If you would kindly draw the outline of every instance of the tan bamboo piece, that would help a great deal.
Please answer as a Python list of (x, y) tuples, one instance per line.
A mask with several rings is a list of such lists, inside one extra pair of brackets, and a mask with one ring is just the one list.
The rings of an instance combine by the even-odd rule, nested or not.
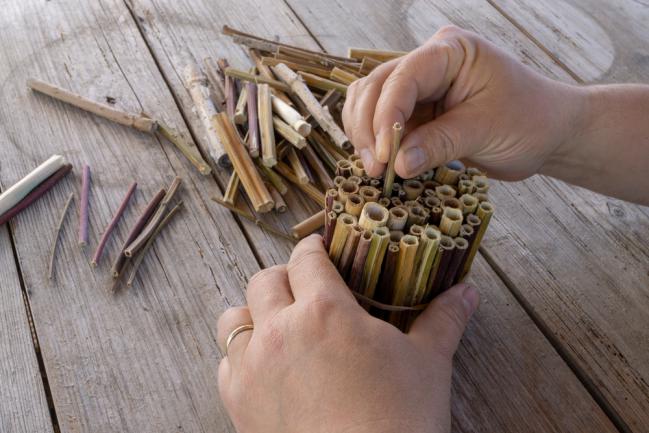
[(387, 225), (390, 230), (402, 230), (405, 228), (408, 218), (408, 211), (404, 207), (400, 207), (396, 206), (389, 209), (389, 215)]
[(465, 194), (460, 197), (460, 201), (462, 205), (462, 211), (464, 215), (471, 214), (475, 212), (479, 203), (477, 199), (473, 195)]
[(346, 85), (349, 85), (360, 78), (360, 77), (352, 73), (342, 69), (338, 67), (334, 67), (330, 72), (329, 78), (334, 81), (336, 81)]
[(446, 235), (450, 237), (454, 237), (458, 236), (462, 224), (463, 216), (462, 211), (458, 209), (448, 207), (444, 209), (441, 219), (440, 226), (441, 232)]
[(262, 57), (262, 63), (268, 66), (273, 67), (279, 64), (284, 64), (290, 68), (295, 71), (300, 71), (319, 78), (326, 79), (329, 77), (329, 70), (325, 68), (310, 64), (302, 62), (294, 61), (295, 59), (287, 60), (289, 59), (278, 59), (270, 57)]
[(295, 148), (302, 149), (306, 146), (306, 139), (294, 129), (277, 116), (272, 116), (272, 124), (275, 131), (295, 147)]
[(476, 215), (481, 221), (479, 227), (472, 243), (465, 262), (464, 267), (461, 272), (462, 277), (468, 273), (482, 240), (494, 211), (494, 207), (490, 202), (484, 201), (479, 204)]
[(412, 235), (404, 235), (399, 242), (400, 250), (393, 282), (394, 290), (394, 296), (392, 300), (392, 305), (403, 306), (407, 299), (411, 281), (415, 270), (415, 259), (419, 244), (419, 239)]
[(247, 87), (243, 85), (237, 101), (236, 105), (233, 119), (235, 124), (240, 125), (244, 125), (247, 120)]
[(394, 180), (395, 176), (395, 165), (396, 157), (398, 153), (400, 146), (402, 131), (402, 127), (400, 123), (396, 122), (393, 126), (393, 138), (391, 147), (390, 152), (390, 156), (386, 170), (383, 192), (384, 197), (391, 197), (392, 193)]
[(420, 196), (424, 192), (424, 187), (422, 183), (418, 180), (414, 179), (408, 179), (403, 182), (402, 187), (406, 194), (406, 198), (409, 200), (414, 200)]
[(318, 157), (310, 144), (307, 143), (304, 149), (302, 149), (303, 154), (308, 162), (314, 174), (320, 183), (324, 188), (331, 188), (335, 185), (329, 174), (324, 166), (322, 161)]
[(326, 210), (323, 209), (315, 214), (300, 222), (292, 227), (291, 232), (294, 238), (301, 239), (316, 231), (322, 227), (325, 223), (325, 216)]
[(272, 226), (262, 221), (255, 216), (248, 212), (235, 206), (229, 204), (225, 202), (221, 199), (217, 197), (211, 197), (212, 200), (231, 211), (240, 216), (254, 223), (263, 230), (276, 236), (295, 243), (295, 239), (279, 229)]
[(378, 202), (381, 192), (381, 191), (374, 187), (365, 185), (359, 188), (359, 194), (363, 197), (366, 202)]
[(297, 177), (287, 165), (280, 161), (276, 165), (274, 168), (283, 176), (292, 183), (302, 190), (308, 196), (320, 206), (322, 206), (324, 202), (324, 194), (317, 189), (316, 187), (309, 183), (307, 184), (302, 184)]
[(348, 235), (339, 261), (338, 268), (339, 272), (344, 279), (346, 279), (352, 265), (357, 247), (363, 230), (356, 224), (351, 227)]
[(322, 77), (311, 73), (301, 71), (297, 73), (304, 81), (308, 86), (314, 88), (325, 91), (334, 90), (338, 91), (344, 95), (346, 94), (348, 85)]
[(354, 48), (350, 47), (348, 50), (348, 57), (355, 59), (362, 59), (367, 57), (383, 62), (385, 62), (405, 55), (409, 53), (405, 51), (385, 50), (374, 49), (360, 48)]
[(157, 132), (177, 147), (183, 154), (198, 170), (202, 175), (208, 175), (211, 173), (211, 169), (202, 157), (194, 143), (186, 139), (176, 130), (167, 125), (161, 121), (158, 121), (158, 127)]
[(272, 197), (275, 204), (274, 206), (274, 210), (279, 213), (283, 213), (287, 211), (288, 207), (285, 201), (282, 196), (276, 188), (270, 183), (265, 183), (267, 188), (271, 194)]
[[(261, 56), (257, 50), (253, 48), (249, 48), (248, 53), (250, 58), (253, 62), (260, 76), (267, 80), (277, 81), (275, 76), (271, 70), (269, 66), (262, 64)], [(275, 96), (281, 99), (288, 104), (292, 105), (293, 103), (283, 90), (271, 86), (271, 93)], [(290, 92), (290, 88), (284, 83), (280, 81), (281, 84), (287, 89), (286, 92)]]
[(224, 70), (225, 75), (230, 76), (236, 78), (240, 80), (251, 82), (258, 84), (266, 84), (275, 89), (280, 90), (284, 92), (289, 92), (290, 88), (284, 83), (280, 81), (273, 79), (268, 78), (264, 76), (252, 74), (248, 72), (237, 69), (229, 67)]
[(468, 194), (472, 194), (475, 190), (475, 186), (472, 180), (460, 180), (458, 184), (458, 191), (461, 195)]
[(223, 197), (223, 200), (229, 204), (235, 205), (237, 200), (240, 184), (240, 180), (238, 175), (236, 171), (233, 171), (229, 179), (227, 187)]
[(414, 279), (414, 285), (412, 301), (413, 305), (423, 302), (426, 294), (427, 283), (437, 255), (441, 238), (441, 232), (432, 226), (428, 226), (424, 230), (420, 238), (421, 249), (421, 255), (417, 270)]
[(362, 228), (370, 230), (376, 227), (384, 226), (387, 224), (389, 213), (387, 209), (374, 202), (370, 202), (365, 204), (362, 210), (361, 215), (359, 220), (359, 224)]
[(345, 205), (349, 196), (353, 194), (357, 194), (359, 192), (359, 188), (358, 184), (347, 179), (344, 179), (338, 188), (338, 199)]
[(232, 163), (233, 167), (240, 179), (241, 184), (246, 192), (256, 212), (264, 213), (270, 211), (275, 206), (270, 193), (264, 184), (262, 179), (232, 123), (226, 113), (219, 113), (216, 118), (215, 124), (217, 132), (223, 141), (225, 149)]
[(282, 195), (286, 195), (288, 191), (288, 187), (279, 174), (272, 169), (265, 166), (258, 160), (257, 165), (262, 171), (266, 178), (274, 187)]
[(310, 180), (308, 175), (305, 170), (294, 148), (289, 148), (287, 153), (287, 157), (289, 164), (298, 180), (302, 184), (309, 184)]
[(278, 114), (281, 118), (303, 137), (306, 137), (311, 133), (312, 127), (299, 112), (279, 98), (273, 95), (272, 102), (273, 111)]
[(448, 185), (447, 185), (436, 186), (435, 191), (439, 199), (442, 200), (446, 198), (452, 198), (456, 196), (457, 195), (457, 191), (452, 187)]
[(27, 86), (33, 90), (106, 119), (119, 124), (132, 127), (143, 132), (152, 133), (157, 130), (158, 125), (155, 120), (143, 115), (130, 113), (115, 108), (107, 105), (96, 102), (50, 83), (37, 79), (31, 78), (27, 80)]
[(345, 212), (350, 214), (358, 218), (360, 218), (363, 207), (365, 203), (363, 198), (357, 194), (350, 194), (347, 198), (345, 205)]
[(284, 64), (278, 64), (272, 69), (281, 80), (291, 87), (294, 94), (302, 101), (309, 112), (318, 123), (331, 137), (336, 145), (340, 148), (346, 147), (349, 141), (344, 133), (336, 123), (329, 111), (325, 110), (298, 75)]
[(273, 123), (270, 88), (267, 84), (259, 84), (257, 89), (258, 99), (258, 112), (259, 126), (261, 141), (261, 145), (262, 163), (268, 167), (273, 167), (277, 162), (277, 155)]
[(331, 259), (335, 266), (338, 266), (347, 238), (352, 228), (357, 222), (357, 218), (345, 213), (338, 216), (329, 252), (330, 259)]
[(371, 57), (364, 56), (366, 57), (363, 57), (360, 65), (358, 70), (359, 74), (363, 75), (367, 75), (374, 69), (383, 63), (384, 62), (382, 62)]
[(189, 64), (185, 69), (184, 73), (185, 85), (189, 92), (197, 111), (198, 116), (205, 130), (205, 136), (210, 155), (219, 164), (223, 166), (229, 165), (228, 159), (224, 147), (217, 134), (215, 128), (215, 119), (217, 114), (217, 110), (210, 97), (210, 91), (207, 85), (207, 78), (200, 70), (196, 64)]
[(385, 227), (375, 227), (372, 231), (372, 239), (363, 271), (362, 286), (361, 292), (366, 296), (372, 298), (374, 294), (387, 248), (390, 241), (389, 230)]

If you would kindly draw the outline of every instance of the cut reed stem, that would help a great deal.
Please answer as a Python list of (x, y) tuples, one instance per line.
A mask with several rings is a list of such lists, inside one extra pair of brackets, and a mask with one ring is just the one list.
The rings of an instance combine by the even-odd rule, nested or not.
[(266, 84), (272, 87), (272, 88), (280, 90), (284, 92), (290, 92), (290, 88), (284, 83), (280, 81), (268, 78), (264, 76), (258, 75), (253, 74), (230, 67), (229, 67), (224, 71), (226, 76), (234, 77), (239, 79), (245, 81), (255, 84)]
[(294, 238), (301, 239), (316, 231), (322, 227), (325, 223), (325, 210), (323, 209), (315, 214), (300, 222), (292, 227), (291, 232)]
[(277, 163), (277, 155), (273, 123), (270, 88), (265, 83), (258, 85), (258, 110), (259, 126), (261, 138), (261, 145), (262, 161), (265, 166), (272, 167)]
[(102, 236), (91, 261), (91, 265), (95, 266), (97, 265), (110, 236), (127, 207), (127, 206), (137, 187), (137, 183), (133, 182), (129, 188), (125, 196), (110, 222), (104, 231)]
[(74, 196), (74, 193), (71, 193), (66, 201), (60, 214), (59, 218), (52, 243), (50, 254), (49, 266), (48, 271), (48, 279), (52, 279), (53, 275), (54, 263), (56, 251), (60, 234), (64, 220)]
[(402, 132), (402, 128), (401, 124), (397, 122), (393, 126), (393, 136), (392, 145), (390, 151), (390, 156), (387, 167), (386, 171), (383, 192), (384, 197), (391, 197), (392, 193), (393, 185), (395, 177), (395, 163), (396, 159), (400, 146)]
[(90, 179), (90, 167), (84, 163), (82, 171), (82, 179), (79, 209), (79, 223), (78, 238), (80, 247), (84, 247), (88, 244), (89, 232), (88, 234), (89, 217), (88, 213), (89, 207)]
[(272, 100), (273, 111), (278, 114), (281, 118), (303, 137), (305, 137), (310, 134), (312, 127), (299, 112), (281, 99), (273, 95)]
[(202, 157), (195, 144), (185, 139), (179, 132), (160, 121), (158, 124), (158, 128), (157, 132), (164, 137), (170, 142), (176, 146), (181, 152), (197, 169), (202, 175), (208, 175), (211, 173), (211, 169)]
[(229, 204), (222, 200), (217, 197), (212, 197), (212, 200), (231, 211), (240, 216), (254, 223), (259, 227), (265, 231), (274, 235), (290, 241), (295, 243), (295, 239), (287, 234), (276, 228), (264, 222), (257, 218), (253, 215), (237, 207)]
[(233, 171), (229, 179), (228, 184), (226, 190), (224, 194), (224, 201), (232, 205), (235, 205), (237, 200), (240, 183), (240, 180), (236, 172), (237, 171)]

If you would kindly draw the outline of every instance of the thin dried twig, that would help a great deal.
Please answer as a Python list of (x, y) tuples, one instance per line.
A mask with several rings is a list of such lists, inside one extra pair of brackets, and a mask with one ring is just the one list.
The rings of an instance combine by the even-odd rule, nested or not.
[(63, 222), (67, 213), (69, 207), (74, 197), (74, 193), (71, 193), (68, 198), (61, 212), (58, 222), (53, 241), (50, 255), (48, 275), (48, 279), (52, 280), (55, 255), (59, 237)]

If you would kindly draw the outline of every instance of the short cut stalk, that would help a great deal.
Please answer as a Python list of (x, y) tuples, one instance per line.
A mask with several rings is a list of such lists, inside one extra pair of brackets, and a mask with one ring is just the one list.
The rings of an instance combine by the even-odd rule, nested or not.
[(78, 231), (79, 245), (84, 248), (88, 243), (89, 235), (88, 233), (89, 229), (89, 217), (88, 212), (89, 208), (90, 178), (90, 168), (87, 164), (83, 166), (79, 211), (79, 233)]
[(91, 265), (96, 266), (100, 259), (107, 242), (110, 236), (127, 207), (129, 202), (137, 187), (137, 183), (133, 182), (129, 188), (125, 196), (110, 222), (104, 231), (102, 236), (91, 261)]

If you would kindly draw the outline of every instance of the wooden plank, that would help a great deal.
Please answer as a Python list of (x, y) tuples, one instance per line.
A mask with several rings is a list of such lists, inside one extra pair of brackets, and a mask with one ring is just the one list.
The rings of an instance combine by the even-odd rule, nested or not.
[[(306, 29), (299, 24), (287, 7), (272, 7), (262, 2), (261, 6), (254, 2), (226, 2), (215, 7), (214, 3), (206, 1), (190, 2), (152, 2), (130, 1), (129, 5), (158, 64), (200, 146), (206, 149), (203, 128), (193, 109), (193, 104), (183, 82), (183, 70), (191, 61), (202, 65), (204, 57), (227, 58), (232, 66), (247, 70), (251, 65), (245, 50), (232, 43), (230, 39), (221, 35), (221, 29), (224, 24), (235, 26), (251, 25), (263, 32), (274, 32), (284, 40), (312, 48), (318, 47), (310, 38)], [(253, 224), (243, 220), (243, 226), (264, 267), (287, 262), (294, 244), (266, 234)], [(292, 188), (285, 199), (290, 210), (280, 216), (268, 214), (261, 218), (270, 224), (283, 228), (288, 234), (293, 225), (320, 210), (312, 201)], [(227, 184), (228, 175), (221, 169), (215, 167), (215, 172), (222, 185)], [(266, 7), (263, 13), (250, 13), (260, 7)]]
[[(646, 240), (649, 232), (649, 220), (646, 209), (569, 186), (551, 179), (536, 177), (517, 183), (495, 183), (490, 193), (498, 209), (484, 244), (484, 250), (491, 262), (530, 311), (543, 329), (593, 393), (597, 395), (622, 428), (640, 430), (649, 423), (649, 369), (648, 332), (642, 325), (649, 319), (645, 289), (649, 282), (649, 263)], [(430, 24), (451, 22), (477, 32), (515, 54), (522, 60), (548, 75), (562, 80), (571, 81), (571, 76), (557, 65), (538, 47), (489, 5), (467, 1), (442, 1), (431, 4), (416, 2), (400, 8), (391, 2), (356, 2), (342, 5), (337, 2), (325, 1), (316, 5), (296, 0), (288, 0), (293, 9), (326, 49), (340, 52), (347, 45), (385, 46), (397, 49), (411, 49), (434, 32)], [(364, 39), (346, 40), (354, 26), (355, 17), (364, 16), (363, 34), (369, 35)], [(395, 35), (406, 35), (402, 43)], [(401, 19), (385, 20), (387, 15)]]
[[(26, 90), (25, 79), (32, 75), (58, 84), (99, 101), (112, 96), (119, 107), (158, 115), (188, 135), (188, 130), (124, 3), (20, 1), (4, 2), (0, 22), (4, 31), (0, 51), (0, 75), (2, 102), (0, 112), (1, 185), (7, 187), (53, 153), (62, 152), (76, 167), (76, 173), (15, 219), (12, 226), (19, 259), (59, 423), (62, 432), (95, 432), (224, 431), (229, 424), (218, 399), (216, 369), (220, 357), (215, 342), (216, 317), (229, 305), (244, 303), (243, 290), (248, 277), (260, 268), (231, 214), (210, 202), (209, 197), (218, 192), (212, 177), (202, 177), (169, 143), (161, 143), (147, 135), (108, 122)], [(104, 253), (112, 259), (144, 204), (159, 187), (168, 184), (175, 174), (185, 179), (179, 195), (186, 207), (164, 230), (145, 259), (133, 288), (110, 295), (109, 260), (103, 260), (95, 270), (88, 264), (93, 249), (131, 181), (138, 180), (138, 192)], [(90, 248), (81, 252), (76, 241), (76, 212), (69, 213), (62, 232), (54, 281), (47, 280), (47, 253), (58, 214), (66, 195), (79, 188), (79, 168), (84, 161), (91, 165), (93, 176), (90, 213)]]
[(649, 30), (646, 25), (649, 20), (649, 6), (646, 2), (630, 0), (620, 0), (613, 2), (597, 0), (572, 0), (559, 2), (552, 0), (517, 1), (511, 0), (487, 0), (492, 4), (574, 74), (577, 78), (586, 82), (624, 82), (649, 82), (649, 70), (646, 65), (649, 60)]
[[(460, 374), (456, 374), (454, 390), (460, 397), (455, 401), (454, 411), (456, 428), (461, 431), (522, 431), (524, 426), (542, 426), (544, 431), (578, 431), (590, 422), (587, 417), (574, 414), (595, 414), (593, 430), (612, 430), (605, 417), (561, 360), (543, 338), (492, 272), (480, 261), (474, 272), (474, 280), (488, 291), (486, 303), (467, 336), (458, 360)], [(234, 47), (217, 32), (222, 24), (228, 24), (269, 37), (276, 37), (283, 42), (296, 43), (309, 47), (314, 45), (292, 35), (303, 35), (303, 29), (293, 18), (287, 23), (283, 17), (286, 12), (278, 7), (276, 3), (246, 2), (214, 9), (208, 2), (192, 1), (190, 7), (184, 4), (145, 0), (132, 3), (134, 12), (140, 19), (153, 52), (164, 70), (174, 74), (183, 66), (176, 58), (181, 56), (169, 51), (181, 49), (184, 42), (202, 56), (207, 54), (218, 56), (231, 53)], [(362, 31), (363, 26), (348, 25), (342, 29), (339, 41), (348, 36), (343, 31)], [(566, 411), (574, 401), (583, 404), (583, 411)], [(178, 90), (177, 98), (183, 98), (184, 91), (179, 83), (171, 87)], [(255, 9), (259, 12), (250, 17), (244, 12)], [(502, 19), (499, 26), (507, 29), (508, 23)], [(543, 371), (548, 373), (530, 375), (530, 371)], [(563, 71), (549, 64), (558, 75)], [(572, 396), (563, 395), (564, 385)], [(502, 345), (492, 345), (494, 340), (503, 341)], [(513, 351), (503, 357), (503, 349)], [(178, 24), (178, 16), (183, 17), (182, 25)], [(541, 387), (538, 380), (548, 380)], [(310, 3), (310, 8), (319, 7)], [(509, 29), (512, 35), (517, 31)]]
[(8, 433), (53, 432), (53, 429), (31, 333), (26, 309), (15, 263), (8, 230), (0, 227), (0, 300), (0, 348), (0, 384), (0, 433)]

